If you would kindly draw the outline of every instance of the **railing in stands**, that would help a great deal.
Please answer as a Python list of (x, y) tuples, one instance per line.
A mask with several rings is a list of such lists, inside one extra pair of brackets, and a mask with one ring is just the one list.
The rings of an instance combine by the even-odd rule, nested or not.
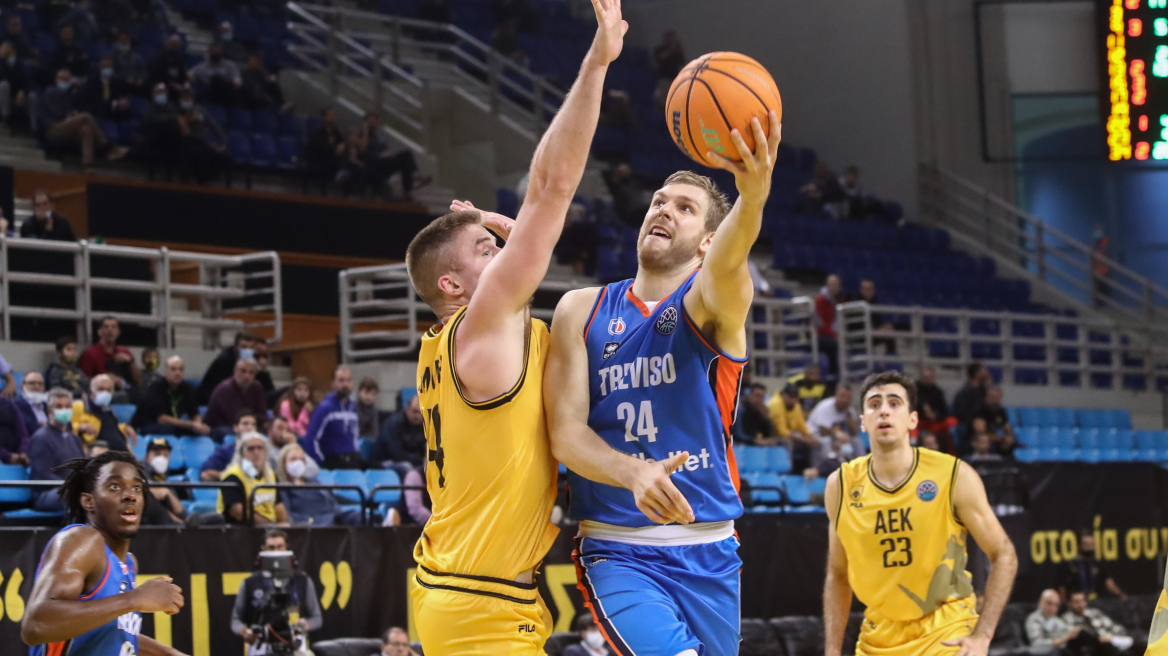
[[(101, 244), (83, 240), (72, 242), (0, 237), (0, 337), (11, 340), (13, 318), (54, 319), (76, 322), (77, 339), (88, 344), (94, 320), (111, 315), (124, 324), (133, 324), (157, 329), (159, 347), (173, 348), (175, 328), (190, 327), (201, 329), (205, 348), (219, 348), (219, 333), (268, 328), (272, 330), (271, 344), (281, 341), (283, 329), (280, 259), (274, 251), (231, 256)], [(94, 293), (120, 292), (150, 308), (148, 312), (109, 311), (95, 306)], [(197, 268), (197, 283), (175, 282), (172, 277), (175, 266), (192, 265)], [(181, 313), (172, 308), (172, 300), (183, 298), (198, 300), (199, 312)], [(71, 302), (36, 304), (38, 298), (64, 301), (65, 294), (46, 293), (47, 287), (73, 291)], [(112, 274), (136, 274), (134, 264), (148, 262), (150, 271), (136, 277), (116, 277)]]
[(1168, 317), (1168, 291), (1112, 259), (1004, 200), (943, 168), (922, 163), (920, 170), (922, 210), (942, 226), (999, 259), (1035, 276), (1071, 300), (1086, 306), (1109, 311), (1124, 319), (1147, 322)]
[(797, 297), (792, 299), (756, 298), (747, 325), (749, 350), (754, 373), (761, 376), (777, 376), (790, 368), (817, 361), (819, 351), (817, 335), (814, 324), (814, 301), (807, 297)]

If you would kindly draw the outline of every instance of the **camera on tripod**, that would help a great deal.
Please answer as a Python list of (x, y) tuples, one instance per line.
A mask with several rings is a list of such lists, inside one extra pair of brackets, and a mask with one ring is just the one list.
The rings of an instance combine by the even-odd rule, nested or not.
[(290, 656), (305, 648), (307, 634), (300, 625), (299, 607), (291, 589), (292, 578), (295, 571), (295, 559), (292, 551), (271, 551), (259, 553), (259, 567), (264, 578), (264, 589), (269, 592), (266, 601), (252, 630), (258, 638), (253, 653), (277, 656)]

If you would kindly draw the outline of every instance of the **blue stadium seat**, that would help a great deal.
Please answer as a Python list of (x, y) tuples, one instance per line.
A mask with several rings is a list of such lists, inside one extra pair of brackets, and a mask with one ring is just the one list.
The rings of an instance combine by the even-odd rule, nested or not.
[(112, 404), (111, 409), (117, 417), (119, 423), (129, 423), (136, 409), (135, 404)]
[(1074, 451), (1077, 447), (1077, 430), (1069, 428), (1059, 428), (1055, 430), (1055, 439), (1057, 448), (1064, 451)]
[(1031, 463), (1038, 460), (1038, 449), (1033, 447), (1028, 448), (1021, 448), (1014, 451), (1015, 458), (1020, 462), (1027, 463)]
[(1081, 449), (1081, 461), (1088, 463), (1097, 463), (1101, 461), (1102, 454), (1100, 450), (1096, 449)]
[(817, 478), (808, 482), (808, 488), (811, 494), (817, 494), (822, 495), (825, 493), (826, 485), (826, 478)]
[(1110, 419), (1110, 427), (1123, 430), (1130, 430), (1132, 425), (1129, 411), (1122, 409), (1108, 411)]
[(782, 476), (787, 503), (793, 505), (800, 505), (809, 503), (810, 499), (811, 491), (807, 481), (802, 476), (796, 475)]
[(1114, 441), (1114, 448), (1119, 450), (1123, 454), (1134, 450), (1134, 439), (1132, 431), (1124, 429), (1125, 430), (1117, 430), (1113, 431)]
[(1069, 408), (1057, 408), (1055, 411), (1055, 421), (1053, 425), (1062, 428), (1073, 428), (1077, 426), (1076, 416), (1074, 410)]
[(245, 108), (231, 108), (228, 112), (228, 124), (227, 129), (240, 132), (252, 132), (254, 128), (254, 117), (251, 111)]
[(233, 131), (227, 133), (227, 145), (228, 151), (236, 163), (244, 165), (249, 164), (251, 157), (251, 143), (246, 133)]
[(1125, 461), (1130, 459), (1130, 452), (1122, 452), (1117, 449), (1105, 449), (1100, 452), (1100, 462), (1110, 462)]
[(365, 438), (359, 439), (359, 450), (363, 459), (369, 461), (374, 446), (376, 442), (376, 439)]
[(192, 437), (184, 438), (183, 445), (186, 463), (188, 467), (201, 468), (203, 462), (207, 460), (215, 450), (216, 445), (211, 438), (204, 436)]
[(768, 470), (775, 473), (784, 474), (791, 471), (792, 465), (789, 452), (787, 446), (779, 446), (775, 447), (765, 447), (768, 458)]
[(1032, 448), (1036, 448), (1039, 444), (1039, 430), (1037, 427), (1027, 426), (1016, 430), (1016, 436), (1020, 444)]
[(1079, 432), (1079, 443), (1082, 449), (1087, 450), (1098, 450), (1101, 446), (1101, 442), (1100, 431), (1096, 428), (1082, 429)]
[[(339, 485), (353, 485), (360, 486), (363, 490), (367, 489), (367, 484), (364, 472), (357, 470), (344, 469), (346, 470), (333, 470), (333, 483)], [(362, 497), (352, 490), (339, 489), (334, 491), (337, 497), (349, 503), (359, 503)]]
[(1153, 441), (1154, 447), (1158, 454), (1158, 460), (1168, 460), (1168, 431), (1159, 430), (1157, 431), (1152, 431), (1153, 435)]
[(1061, 458), (1060, 450), (1056, 447), (1040, 447), (1038, 450), (1037, 461), (1047, 462), (1060, 460)]
[(264, 109), (255, 111), (254, 116), (253, 128), (254, 132), (274, 136), (278, 133), (278, 119), (275, 110), (271, 109)]
[(277, 145), (278, 157), (277, 166), (286, 169), (290, 169), (297, 168), (302, 156), (302, 147), (298, 138), (290, 136), (280, 136), (277, 141)]
[[(387, 469), (374, 469), (366, 471), (366, 478), (370, 489), (376, 486), (383, 485), (401, 485), (401, 481), (396, 471)], [(386, 490), (377, 492), (375, 497), (370, 500), (374, 502), (394, 504), (400, 500), (402, 493), (400, 490)]]
[(280, 135), (292, 137), (299, 139), (305, 137), (305, 129), (303, 117), (293, 114), (279, 114)]
[(1017, 408), (1010, 406), (1005, 406), (1004, 409), (1006, 413), (1008, 422), (1014, 427), (1017, 428), (1023, 425), (1020, 420)]
[(1057, 425), (1057, 414), (1054, 408), (1038, 407), (1040, 408), (1034, 408), (1035, 416), (1035, 425), (1042, 427), (1053, 427)]
[[(26, 503), (30, 501), (31, 497), (31, 492), (30, 488), (7, 487), (0, 487), (0, 502), (7, 503)], [(28, 471), (23, 465), (2, 464), (0, 467), (0, 480), (7, 481), (20, 481), (28, 479)]]
[(207, 104), (202, 106), (208, 116), (212, 119), (224, 130), (228, 130), (228, 116), (227, 111), (223, 106), (212, 104)]
[(254, 166), (267, 167), (273, 167), (276, 165), (277, 157), (275, 141), (270, 134), (254, 134), (252, 138), (252, 157), (251, 161)]
[(1079, 426), (1084, 429), (1088, 428), (1095, 429), (1108, 427), (1104, 425), (1108, 423), (1102, 411), (1093, 409), (1078, 409), (1076, 412)]
[(1153, 431), (1140, 430), (1133, 431), (1133, 435), (1136, 449), (1140, 451), (1155, 451), (1156, 447), (1155, 440), (1155, 435)]
[(140, 461), (144, 461), (149, 439), (141, 436), (136, 445), (130, 445), (130, 452)]
[(1038, 432), (1038, 446), (1041, 448), (1059, 448), (1059, 429), (1055, 428), (1041, 428)]
[(766, 471), (768, 467), (768, 459), (765, 451), (765, 447), (747, 446), (740, 446), (735, 451), (741, 471), (755, 473)]
[(1042, 425), (1036, 408), (1026, 407), (1017, 407), (1018, 425), (1024, 427), (1041, 427)]
[(323, 484), (334, 484), (334, 471), (326, 469), (321, 469), (316, 482)]

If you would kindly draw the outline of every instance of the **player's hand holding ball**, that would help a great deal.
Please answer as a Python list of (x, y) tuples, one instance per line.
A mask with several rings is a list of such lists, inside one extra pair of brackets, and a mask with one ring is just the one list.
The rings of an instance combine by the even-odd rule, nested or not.
[(623, 39), (628, 30), (628, 23), (622, 19), (621, 0), (592, 0), (598, 23), (598, 28), (589, 55), (586, 59), (586, 64), (591, 58), (596, 65), (607, 66), (619, 56), (623, 47)]
[(741, 196), (746, 200), (761, 203), (768, 197), (778, 148), (781, 138), (781, 127), (777, 114), (772, 110), (769, 114), (769, 138), (763, 131), (762, 125), (757, 117), (752, 118), (750, 129), (753, 133), (756, 146), (754, 154), (750, 150), (738, 129), (731, 130), (731, 138), (742, 158), (742, 162), (735, 162), (710, 150), (706, 156), (715, 167), (729, 171), (734, 174), (737, 188)]
[(159, 577), (148, 580), (131, 592), (135, 598), (136, 611), (143, 613), (163, 612), (169, 615), (177, 614), (184, 605), (184, 601), (181, 588), (173, 583), (170, 577)]

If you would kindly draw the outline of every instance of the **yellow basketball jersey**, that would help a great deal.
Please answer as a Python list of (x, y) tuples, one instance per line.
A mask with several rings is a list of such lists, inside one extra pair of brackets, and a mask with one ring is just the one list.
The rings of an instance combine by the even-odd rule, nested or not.
[(907, 480), (892, 490), (878, 483), (871, 469), (871, 455), (842, 465), (838, 475), (840, 498), (836, 529), (848, 559), (848, 579), (858, 599), (879, 617), (900, 621), (917, 620), (931, 613), (948, 601), (965, 598), (973, 593), (972, 580), (966, 568), (965, 529), (953, 510), (952, 492), (960, 461), (949, 455), (926, 449), (915, 449), (913, 466)]
[(1149, 633), (1146, 656), (1168, 656), (1168, 573), (1166, 573), (1164, 586), (1159, 597), (1155, 610)]
[(463, 307), (443, 326), (432, 329), (421, 341), (417, 385), (428, 445), (427, 486), (432, 502), (432, 514), (415, 549), (419, 582), (430, 587), (452, 587), (481, 592), (492, 585), (483, 578), (510, 581), (542, 562), (559, 531), (549, 520), (556, 496), (558, 465), (551, 453), (542, 400), (543, 371), (549, 343), (548, 327), (540, 320), (530, 319), (523, 372), (512, 389), (493, 400), (474, 404), (463, 397), (454, 363), (454, 336), (466, 311)]

